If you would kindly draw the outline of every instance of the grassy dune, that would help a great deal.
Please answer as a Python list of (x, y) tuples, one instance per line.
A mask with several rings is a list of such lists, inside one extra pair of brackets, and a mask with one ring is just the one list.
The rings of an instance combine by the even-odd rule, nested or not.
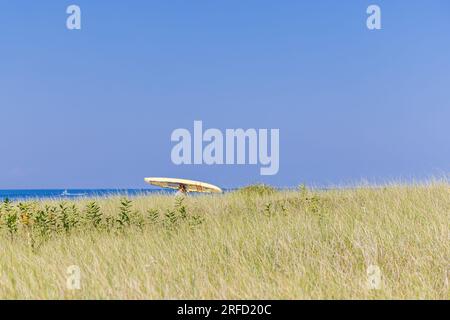
[[(382, 188), (358, 188), (350, 190), (312, 191), (305, 189), (277, 192), (262, 188), (254, 188), (218, 196), (195, 196), (177, 200), (167, 195), (132, 198), (132, 202), (117, 198), (79, 200), (72, 202), (2, 203), (0, 211), (0, 299), (49, 299), (179, 299), (309, 299), (354, 298), (361, 299), (408, 298), (449, 299), (450, 217), (450, 184), (435, 182), (427, 185), (405, 186), (390, 186)], [(68, 266), (77, 265), (81, 273), (80, 290), (71, 290), (67, 288)], [(367, 284), (372, 276), (370, 265), (380, 269), (381, 279), (377, 290)]]

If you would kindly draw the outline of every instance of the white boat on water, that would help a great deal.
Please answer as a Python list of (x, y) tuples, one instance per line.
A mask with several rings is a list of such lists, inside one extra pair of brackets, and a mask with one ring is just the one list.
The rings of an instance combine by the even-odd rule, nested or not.
[(87, 194), (85, 193), (69, 193), (67, 189), (66, 189), (62, 192), (61, 196), (84, 196)]

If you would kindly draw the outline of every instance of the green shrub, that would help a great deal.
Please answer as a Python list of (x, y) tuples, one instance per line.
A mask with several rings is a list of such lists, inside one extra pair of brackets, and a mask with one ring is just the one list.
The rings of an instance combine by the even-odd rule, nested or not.
[(271, 195), (277, 192), (277, 190), (273, 187), (268, 185), (262, 184), (255, 184), (238, 189), (237, 192), (239, 194), (251, 196), (262, 196)]
[(149, 209), (148, 211), (147, 209), (148, 217), (150, 224), (154, 224), (152, 225), (158, 224), (159, 220), (159, 210), (155, 209)]
[(99, 228), (101, 224), (102, 220), (102, 213), (100, 208), (98, 204), (94, 201), (87, 203), (87, 205), (85, 211), (85, 216), (88, 222), (89, 223), (95, 228)]

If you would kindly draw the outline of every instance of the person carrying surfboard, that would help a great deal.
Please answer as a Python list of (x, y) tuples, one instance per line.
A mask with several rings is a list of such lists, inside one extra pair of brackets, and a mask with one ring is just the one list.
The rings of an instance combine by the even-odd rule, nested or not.
[(182, 184), (180, 184), (178, 188), (178, 190), (176, 194), (176, 196), (183, 196), (187, 195), (187, 189), (186, 185)]
[(201, 193), (223, 193), (222, 189), (214, 185), (203, 182), (191, 180), (183, 179), (171, 178), (149, 177), (144, 179), (146, 183), (164, 188), (168, 188), (177, 190), (181, 194), (186, 195), (184, 194), (194, 192)]

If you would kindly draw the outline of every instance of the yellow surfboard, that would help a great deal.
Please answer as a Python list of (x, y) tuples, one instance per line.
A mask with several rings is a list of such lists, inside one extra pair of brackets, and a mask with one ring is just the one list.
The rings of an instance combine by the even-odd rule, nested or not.
[(144, 179), (146, 183), (164, 188), (179, 189), (181, 185), (185, 187), (187, 192), (213, 193), (222, 193), (222, 189), (218, 187), (208, 183), (191, 180), (183, 179), (170, 178), (154, 177), (150, 177)]

